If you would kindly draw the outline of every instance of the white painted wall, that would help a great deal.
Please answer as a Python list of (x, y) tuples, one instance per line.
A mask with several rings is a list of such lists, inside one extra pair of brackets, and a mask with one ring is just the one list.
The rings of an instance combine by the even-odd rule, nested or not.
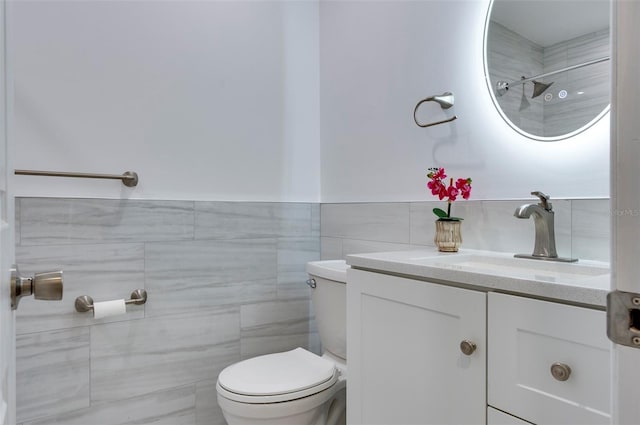
[(319, 151), (318, 2), (309, 1), (168, 1), (132, 2), (90, 1), (10, 1), (8, 12), (10, 83), (10, 140), (13, 168), (121, 174), (132, 169), (140, 175), (140, 185), (132, 191), (115, 181), (96, 181), (15, 176), (16, 196), (50, 196), (165, 199), (288, 201), (319, 201), (320, 183)]
[[(492, 104), (484, 78), (483, 61), (483, 33), (488, 0), (432, 0), (428, 1), (362, 1), (356, 2), (320, 1), (320, 26), (322, 177), (322, 202), (364, 201), (413, 201), (434, 199), (425, 187), (427, 167), (442, 166), (454, 177), (471, 177), (474, 181), (473, 199), (527, 198), (532, 190), (540, 190), (554, 197), (607, 197), (609, 192), (609, 128), (608, 115), (589, 130), (572, 139), (554, 143), (536, 142), (517, 134), (502, 120)], [(442, 111), (436, 103), (427, 103), (420, 117), (423, 122), (440, 120), (456, 114), (459, 119), (451, 123), (424, 129), (417, 127), (412, 118), (413, 108), (420, 99), (446, 91), (455, 93), (456, 105), (447, 111)]]
[[(608, 197), (608, 117), (580, 136), (558, 143), (537, 143), (514, 132), (495, 111), (485, 84), (482, 59), (482, 36), (488, 0), (370, 1), (174, 1), (128, 2), (84, 1), (19, 1), (10, 2), (8, 9), (10, 118), (9, 123), (10, 164), (15, 168), (116, 173), (135, 169), (141, 176), (140, 186), (133, 190), (112, 182), (18, 176), (13, 179), (17, 196), (52, 196), (163, 199), (299, 201), (415, 201), (432, 199), (425, 189), (426, 167), (443, 165), (453, 176), (474, 178), (473, 199), (523, 198), (536, 188), (556, 197)], [(449, 90), (455, 92), (456, 106), (444, 112), (434, 103), (424, 105), (421, 120), (438, 120), (456, 113), (458, 121), (422, 130), (413, 123), (412, 110), (419, 99)]]

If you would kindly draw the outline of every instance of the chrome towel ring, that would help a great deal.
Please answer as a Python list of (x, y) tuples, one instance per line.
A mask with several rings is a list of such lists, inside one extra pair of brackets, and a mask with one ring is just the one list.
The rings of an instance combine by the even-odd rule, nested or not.
[(425, 98), (418, 102), (414, 109), (413, 117), (415, 122), (418, 126), (423, 128), (445, 123), (450, 122), (457, 119), (455, 115), (451, 118), (431, 123), (423, 124), (419, 122), (416, 116), (418, 110), (421, 105), (426, 102), (432, 101), (436, 102), (440, 105), (442, 109), (448, 109), (454, 105), (454, 94), (450, 92), (446, 92), (441, 95), (436, 95)]

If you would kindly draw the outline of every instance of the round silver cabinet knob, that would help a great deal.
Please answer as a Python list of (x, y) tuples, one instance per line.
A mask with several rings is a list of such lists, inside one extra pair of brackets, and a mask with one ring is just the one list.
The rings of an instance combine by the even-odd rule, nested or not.
[(557, 363), (552, 364), (550, 370), (552, 375), (556, 380), (561, 381), (567, 381), (571, 374), (571, 368), (567, 365), (563, 363), (555, 362)]
[(463, 340), (460, 344), (460, 349), (462, 353), (468, 356), (472, 355), (475, 351), (477, 347), (475, 343), (471, 341), (467, 340)]

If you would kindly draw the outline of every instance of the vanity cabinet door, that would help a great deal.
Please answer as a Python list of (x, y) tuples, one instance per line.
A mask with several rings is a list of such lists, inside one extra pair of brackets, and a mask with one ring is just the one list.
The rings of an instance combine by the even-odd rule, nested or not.
[[(347, 293), (348, 401), (348, 424), (486, 424), (486, 293), (352, 269), (348, 273)], [(463, 354), (460, 346), (462, 341), (467, 341), (468, 354)]]
[(489, 406), (487, 409), (487, 425), (531, 425), (531, 423), (522, 420), (518, 418), (493, 408)]
[(606, 336), (606, 317), (604, 311), (590, 309), (508, 295), (489, 293), (488, 301), (488, 404), (501, 410), (537, 424), (610, 424), (610, 343)]

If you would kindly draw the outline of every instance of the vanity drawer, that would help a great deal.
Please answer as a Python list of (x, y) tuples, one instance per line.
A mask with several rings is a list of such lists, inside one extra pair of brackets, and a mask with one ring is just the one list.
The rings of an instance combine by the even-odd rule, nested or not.
[[(606, 313), (601, 311), (502, 294), (489, 293), (488, 301), (488, 404), (506, 412), (540, 425), (551, 423), (571, 423), (590, 424), (610, 423), (610, 343), (606, 336)], [(551, 374), (552, 365), (555, 365), (556, 377)]]

